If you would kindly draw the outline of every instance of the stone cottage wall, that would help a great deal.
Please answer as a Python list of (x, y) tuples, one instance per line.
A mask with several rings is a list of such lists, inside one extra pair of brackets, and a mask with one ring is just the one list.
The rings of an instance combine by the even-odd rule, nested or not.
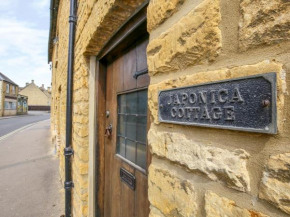
[[(73, 117), (72, 146), (74, 150), (74, 155), (72, 159), (73, 171), (72, 178), (74, 183), (72, 203), (74, 217), (83, 217), (88, 216), (88, 166), (89, 155), (88, 150), (89, 140), (88, 136), (89, 132), (88, 124), (89, 120), (89, 63), (90, 55), (96, 56), (105, 44), (120, 27), (134, 12), (144, 1), (142, 0), (78, 0), (76, 37), (75, 46), (75, 58), (73, 82)], [(63, 149), (65, 146), (65, 125), (66, 103), (67, 60), (68, 44), (68, 34), (69, 0), (60, 0), (57, 22), (57, 39), (53, 47), (52, 62), (52, 94), (51, 119), (52, 141), (58, 151), (60, 160), (60, 174), (61, 182), (64, 182), (64, 162)]]
[[(162, 0), (151, 0), (148, 9), (148, 29), (150, 33), (150, 40), (147, 50), (148, 66), (151, 79), (149, 90), (149, 106), (151, 113), (151, 126), (148, 136), (148, 140), (153, 157), (149, 172), (149, 198), (151, 206), (150, 217), (174, 216), (239, 217), (265, 216), (278, 217), (290, 216), (290, 126), (289, 121), (290, 115), (288, 90), (290, 85), (289, 75), (290, 71), (289, 55), (290, 41), (290, 2), (283, 0), (176, 0), (169, 1)], [(160, 123), (158, 119), (158, 91), (168, 89), (264, 73), (277, 72), (277, 101), (278, 135), (270, 135), (253, 133)]]

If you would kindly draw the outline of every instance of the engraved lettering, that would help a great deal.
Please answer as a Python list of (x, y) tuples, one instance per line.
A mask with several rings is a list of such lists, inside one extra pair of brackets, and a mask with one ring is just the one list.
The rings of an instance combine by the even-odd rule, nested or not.
[(190, 119), (191, 115), (192, 108), (188, 107), (185, 107), (185, 115), (187, 119)]
[(215, 104), (216, 103), (215, 98), (215, 92), (217, 91), (213, 90), (211, 92), (210, 90), (211, 99), (212, 100), (210, 100), (212, 104)]
[(201, 115), (201, 119), (211, 120), (210, 119), (209, 113), (207, 107), (204, 107), (202, 110)]
[(225, 116), (225, 120), (228, 121), (236, 120), (235, 119), (234, 107), (232, 106), (226, 106), (228, 107), (224, 107)]
[(217, 120), (221, 119), (222, 115), (222, 109), (219, 107), (214, 107), (212, 108), (213, 118), (215, 120)]
[(236, 102), (234, 101), (240, 102), (244, 102), (243, 98), (242, 97), (238, 88), (234, 88), (233, 96), (231, 100), (229, 101), (232, 102)]
[(198, 112), (200, 111), (200, 107), (192, 107), (193, 118), (196, 119), (198, 119)]
[(174, 95), (170, 94), (170, 99), (168, 103), (166, 104), (170, 105), (171, 105), (171, 104), (173, 101), (173, 96)]
[(199, 103), (202, 104), (202, 103), (206, 104), (207, 102), (207, 92), (205, 91), (200, 91), (202, 92), (198, 92), (199, 98)]
[(180, 105), (180, 102), (178, 94), (175, 94), (174, 99), (174, 103), (172, 104), (176, 105)]
[(178, 108), (178, 117), (181, 118), (183, 117), (185, 112), (184, 113), (184, 108)]
[(189, 97), (189, 103), (194, 104), (195, 103), (197, 99), (197, 95), (195, 93), (191, 93)]
[(175, 118), (177, 114), (177, 111), (176, 107), (173, 107), (171, 110), (171, 115), (174, 119)]
[(188, 98), (188, 94), (187, 93), (183, 93), (182, 96), (182, 105), (185, 105), (185, 100), (186, 102)]
[(228, 97), (228, 90), (224, 89), (222, 89), (218, 91), (218, 98), (219, 102), (223, 103), (227, 101)]

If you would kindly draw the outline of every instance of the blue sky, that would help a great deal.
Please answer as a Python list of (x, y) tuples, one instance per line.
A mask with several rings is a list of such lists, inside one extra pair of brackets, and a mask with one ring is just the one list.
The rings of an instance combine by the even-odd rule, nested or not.
[(38, 86), (45, 85), (44, 87), (51, 86), (51, 76), (50, 67), (47, 63), (47, 49), (49, 29), (49, 13), (50, 0), (0, 0), (0, 71), (20, 86), (24, 86), (26, 82), (31, 82), (33, 79)]

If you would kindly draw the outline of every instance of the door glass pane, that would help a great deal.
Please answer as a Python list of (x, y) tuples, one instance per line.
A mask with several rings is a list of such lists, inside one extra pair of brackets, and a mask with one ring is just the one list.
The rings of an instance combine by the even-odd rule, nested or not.
[(124, 115), (118, 115), (118, 135), (119, 135), (125, 136), (126, 122), (125, 124), (126, 120), (126, 116)]
[(137, 165), (144, 169), (146, 168), (146, 145), (144, 144), (137, 143)]
[(135, 92), (131, 93), (126, 94), (126, 103), (127, 101), (126, 106), (127, 104), (126, 109), (128, 111), (125, 111), (129, 114), (137, 114), (137, 93)]
[(117, 153), (118, 153), (122, 156), (125, 157), (125, 139), (123, 137), (119, 137), (118, 135), (118, 143), (117, 150), (118, 148)]
[(118, 113), (126, 113), (126, 94), (121, 94), (123, 95), (119, 95), (118, 98)]
[(147, 91), (139, 91), (138, 94), (138, 114), (145, 115), (147, 115), (147, 93), (148, 95)]
[(146, 143), (147, 135), (147, 117), (145, 116), (139, 116), (137, 119), (137, 141), (144, 143)]
[(129, 115), (127, 116), (126, 127), (126, 137), (130, 138), (132, 140), (136, 140), (136, 120), (137, 122), (136, 118), (137, 119), (135, 115), (133, 116)]
[(135, 142), (128, 139), (126, 139), (126, 157), (125, 155), (126, 159), (127, 159), (134, 163), (135, 163), (135, 158), (136, 148), (136, 144)]

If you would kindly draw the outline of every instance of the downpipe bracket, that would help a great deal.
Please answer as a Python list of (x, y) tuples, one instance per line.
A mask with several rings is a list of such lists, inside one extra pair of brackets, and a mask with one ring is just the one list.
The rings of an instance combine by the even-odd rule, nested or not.
[(74, 188), (74, 183), (71, 181), (67, 182), (64, 182), (64, 189), (67, 190), (72, 190), (70, 189)]
[(77, 16), (72, 16), (74, 15), (70, 16), (69, 17), (69, 23), (72, 23), (76, 24), (77, 20)]
[(74, 153), (73, 149), (70, 147), (65, 147), (64, 150), (64, 155), (67, 156), (72, 156)]

